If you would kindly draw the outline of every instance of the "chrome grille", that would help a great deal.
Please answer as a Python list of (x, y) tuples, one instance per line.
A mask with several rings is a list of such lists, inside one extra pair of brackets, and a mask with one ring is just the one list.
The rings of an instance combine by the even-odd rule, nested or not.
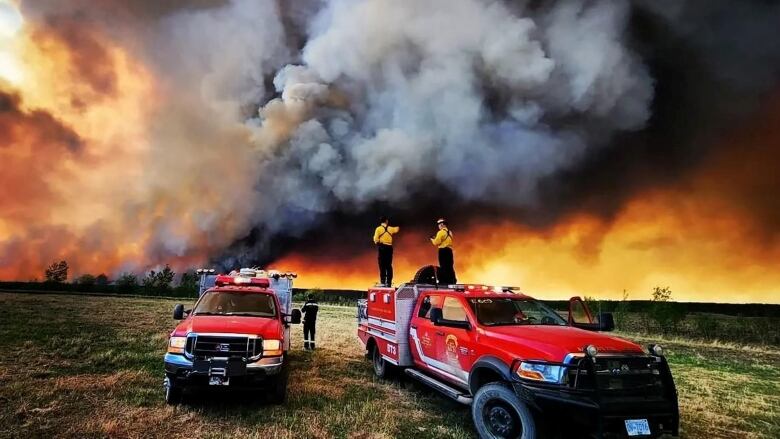
[(255, 337), (245, 336), (209, 335), (189, 334), (185, 348), (185, 352), (192, 357), (205, 358), (222, 357), (233, 358), (252, 358), (260, 356), (262, 352), (262, 340)]

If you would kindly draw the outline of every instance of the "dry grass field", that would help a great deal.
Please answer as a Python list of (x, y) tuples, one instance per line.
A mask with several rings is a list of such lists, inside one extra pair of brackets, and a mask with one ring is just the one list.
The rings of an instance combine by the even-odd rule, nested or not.
[[(354, 309), (324, 305), (318, 329), (318, 351), (312, 354), (301, 351), (301, 327), (295, 327), (288, 403), (284, 406), (269, 406), (259, 394), (213, 393), (201, 395), (176, 408), (164, 405), (162, 387), (162, 360), (167, 332), (175, 325), (169, 314), (176, 300), (153, 299), (0, 293), (0, 437), (173, 437), (382, 438), (405, 437), (428, 438), (474, 438), (468, 409), (416, 384), (404, 381), (384, 382), (375, 380), (355, 335)], [(773, 348), (668, 340), (664, 341), (679, 390), (682, 420), (682, 438), (780, 438), (780, 350)]]

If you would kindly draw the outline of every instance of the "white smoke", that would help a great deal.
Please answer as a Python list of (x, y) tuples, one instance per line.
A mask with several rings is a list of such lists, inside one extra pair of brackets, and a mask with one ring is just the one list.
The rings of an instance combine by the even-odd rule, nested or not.
[(620, 1), (566, 1), (534, 14), (506, 7), (503, 2), (480, 0), (332, 0), (311, 22), (311, 35), (303, 50), (300, 65), (289, 65), (280, 70), (274, 82), (280, 96), (261, 108), (257, 119), (251, 122), (259, 155), (271, 148), (275, 153), (263, 162), (260, 180), (263, 187), (273, 188), (273, 194), (261, 194), (256, 218), (272, 232), (292, 224), (304, 228), (320, 214), (339, 206), (359, 210), (373, 202), (400, 203), (429, 182), (437, 182), (465, 198), (520, 205), (544, 202), (535, 198), (539, 180), (576, 163), (592, 148), (598, 148), (619, 131), (641, 129), (649, 117), (653, 83), (647, 71), (626, 44), (624, 35), (629, 5)]

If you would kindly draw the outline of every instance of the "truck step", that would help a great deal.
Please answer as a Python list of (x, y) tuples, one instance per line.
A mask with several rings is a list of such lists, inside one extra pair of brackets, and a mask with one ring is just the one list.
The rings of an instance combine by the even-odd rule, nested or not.
[(415, 379), (442, 393), (458, 402), (468, 405), (471, 405), (473, 398), (469, 395), (464, 393), (460, 390), (456, 389), (441, 381), (428, 375), (411, 368), (408, 368), (404, 370), (406, 374)]

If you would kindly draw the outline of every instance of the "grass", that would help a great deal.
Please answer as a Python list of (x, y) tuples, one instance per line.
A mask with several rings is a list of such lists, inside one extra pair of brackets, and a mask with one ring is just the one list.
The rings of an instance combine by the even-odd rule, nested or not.
[[(248, 437), (373, 439), (399, 437), (434, 438), (474, 438), (469, 410), (419, 385), (405, 381), (383, 382), (375, 379), (355, 334), (354, 308), (323, 306), (318, 325), (318, 351), (312, 354), (301, 351), (301, 327), (294, 327), (289, 400), (285, 406), (268, 406), (260, 394), (210, 393), (176, 408), (164, 405), (162, 391), (162, 360), (167, 332), (175, 325), (170, 316), (175, 300), (159, 299), (21, 294), (0, 294), (0, 437)], [(780, 438), (780, 351), (773, 348), (719, 343), (697, 343), (674, 339), (664, 340), (680, 394), (683, 438)], [(645, 338), (621, 334), (645, 343)]]

